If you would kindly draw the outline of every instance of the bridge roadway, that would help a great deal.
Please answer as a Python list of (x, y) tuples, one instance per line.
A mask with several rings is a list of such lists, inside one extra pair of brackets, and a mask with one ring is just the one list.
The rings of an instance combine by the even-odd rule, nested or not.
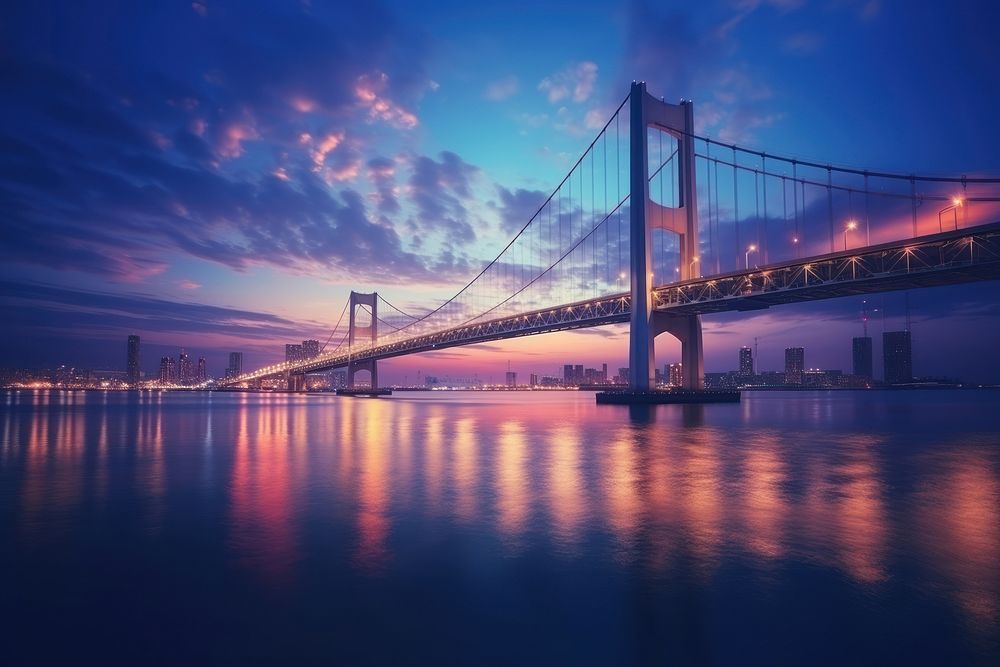
[[(1000, 222), (790, 261), (654, 287), (653, 302), (656, 311), (688, 315), (764, 309), (777, 305), (872, 293), (1000, 279)], [(387, 358), (528, 335), (628, 322), (631, 314), (631, 297), (627, 292), (473, 324), (330, 355), (324, 355), (302, 362), (265, 367), (224, 384), (232, 385), (269, 377), (319, 372), (347, 366), (351, 362)]]

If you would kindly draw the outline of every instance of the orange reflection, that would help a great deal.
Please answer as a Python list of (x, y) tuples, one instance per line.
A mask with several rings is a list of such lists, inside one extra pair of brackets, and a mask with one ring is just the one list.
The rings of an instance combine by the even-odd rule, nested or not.
[[(254, 568), (274, 579), (283, 579), (290, 573), (296, 554), (291, 483), (289, 468), (290, 449), (289, 428), (289, 412), (303, 410), (304, 406), (277, 403), (282, 398), (266, 397), (243, 398), (239, 407), (239, 427), (231, 481), (232, 525), (232, 543), (237, 552)], [(255, 423), (249, 420), (250, 409), (255, 413)], [(250, 399), (264, 404), (250, 405)]]
[(608, 510), (608, 521), (620, 547), (629, 552), (633, 544), (634, 535), (641, 519), (642, 503), (638, 487), (639, 479), (636, 467), (636, 455), (632, 432), (624, 428), (618, 430), (614, 435), (610, 446), (605, 454), (605, 464), (607, 468), (604, 478), (604, 489)]
[(478, 500), (476, 495), (478, 475), (478, 453), (475, 436), (476, 432), (476, 419), (472, 417), (465, 417), (456, 421), (454, 427), (453, 452), (452, 462), (455, 497), (454, 510), (458, 518), (469, 523), (477, 519)]
[(360, 443), (359, 469), (358, 512), (359, 542), (356, 560), (361, 568), (370, 572), (377, 572), (383, 569), (389, 558), (386, 542), (390, 527), (390, 520), (387, 512), (389, 502), (388, 457), (392, 428), (384, 401), (364, 401), (364, 435)]
[(496, 466), (497, 504), (499, 527), (507, 547), (514, 550), (519, 550), (521, 536), (526, 527), (531, 500), (525, 474), (526, 454), (524, 427), (520, 421), (511, 420), (501, 423), (497, 446)]
[(918, 492), (917, 535), (919, 548), (927, 554), (934, 566), (935, 574), (947, 580), (947, 586), (964, 612), (979, 625), (985, 628), (993, 627), (1000, 618), (1000, 485), (988, 450), (966, 451), (931, 458), (927, 467), (934, 472)]
[(423, 458), (426, 501), (431, 512), (440, 513), (443, 508), (442, 503), (442, 498), (444, 478), (444, 417), (439, 406), (434, 406), (426, 424)]
[(871, 450), (863, 446), (858, 457), (840, 468), (839, 474), (847, 478), (839, 483), (840, 492), (834, 509), (835, 513), (840, 557), (849, 573), (860, 582), (872, 584), (886, 578), (885, 565), (887, 546), (887, 533), (882, 496), (883, 490), (878, 478), (878, 471)]
[(717, 447), (721, 435), (711, 429), (700, 429), (696, 431), (687, 431), (684, 438), (686, 445), (682, 450), (675, 481), (671, 484), (677, 486), (683, 485), (684, 517), (691, 548), (697, 560), (698, 567), (708, 574), (718, 562), (719, 547), (725, 536), (723, 524), (723, 483), (720, 459)]
[(770, 436), (759, 436), (748, 442), (744, 467), (744, 501), (745, 537), (747, 546), (759, 555), (779, 559), (784, 553), (783, 539), (788, 509), (780, 487), (784, 480), (784, 463), (775, 450), (777, 438)]
[(563, 549), (571, 553), (575, 551), (586, 512), (584, 493), (580, 468), (581, 445), (578, 428), (570, 425), (563, 425), (551, 429), (549, 434), (548, 493), (551, 520), (555, 538)]

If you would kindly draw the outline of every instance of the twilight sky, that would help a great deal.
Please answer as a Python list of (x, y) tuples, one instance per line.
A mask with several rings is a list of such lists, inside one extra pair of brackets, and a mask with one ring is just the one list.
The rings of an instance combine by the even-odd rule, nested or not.
[[(285, 342), (327, 337), (350, 289), (377, 290), (393, 302), (419, 312), (448, 297), (491, 259), (574, 162), (637, 78), (668, 100), (693, 98), (699, 133), (772, 152), (856, 167), (931, 174), (1000, 174), (1000, 46), (1000, 4), (991, 1), (743, 0), (712, 2), (330, 2), (315, 0), (163, 2), (36, 2), (6, 8), (0, 30), (0, 305), (7, 316), (0, 332), (0, 366), (124, 368), (126, 335), (142, 335), (144, 371), (154, 373), (160, 356), (184, 349), (208, 358), (210, 373), (221, 374), (228, 350), (243, 350), (246, 368), (280, 359)], [(761, 369), (780, 368), (784, 346), (805, 346), (807, 366), (850, 370), (850, 337), (861, 333), (859, 298), (705, 318), (707, 371), (735, 369), (738, 347), (759, 338)], [(986, 284), (910, 292), (916, 373), (996, 381), (1000, 374), (995, 342), (1000, 334), (1000, 285)], [(500, 380), (508, 362), (519, 372), (559, 373), (563, 363), (625, 365), (626, 327), (610, 327), (425, 354), (383, 363), (386, 381), (415, 381), (418, 373)], [(903, 294), (870, 297), (877, 356), (880, 331), (902, 328)], [(680, 346), (665, 336), (657, 341), (657, 362), (675, 362)]]

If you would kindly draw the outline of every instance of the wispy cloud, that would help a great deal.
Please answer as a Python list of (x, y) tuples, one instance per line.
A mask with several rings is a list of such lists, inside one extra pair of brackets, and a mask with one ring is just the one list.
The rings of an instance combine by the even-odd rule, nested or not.
[(556, 103), (568, 100), (578, 103), (586, 101), (593, 93), (598, 74), (598, 65), (590, 61), (584, 61), (570, 66), (543, 79), (538, 85), (538, 90), (544, 93), (550, 103)]

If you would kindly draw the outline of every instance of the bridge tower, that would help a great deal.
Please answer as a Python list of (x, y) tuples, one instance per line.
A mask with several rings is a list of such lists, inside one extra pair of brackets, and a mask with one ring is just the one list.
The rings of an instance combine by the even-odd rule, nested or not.
[[(353, 353), (355, 342), (368, 342), (372, 345), (376, 344), (378, 316), (377, 308), (378, 298), (376, 292), (368, 293), (359, 293), (351, 290), (349, 307), (350, 311), (348, 339), (349, 353)], [(347, 386), (350, 390), (355, 388), (355, 376), (356, 372), (365, 370), (369, 371), (371, 379), (371, 389), (378, 389), (377, 360), (369, 359), (357, 361), (352, 359), (348, 362), (347, 377)], [(358, 326), (358, 308), (365, 306), (370, 310), (370, 323), (366, 326)]]
[[(699, 239), (696, 194), (693, 109), (691, 101), (683, 101), (678, 105), (666, 103), (648, 94), (644, 82), (633, 82), (630, 97), (630, 243), (631, 298), (632, 306), (630, 329), (630, 387), (634, 390), (650, 390), (655, 372), (654, 338), (661, 333), (669, 333), (681, 341), (682, 348), (683, 382), (685, 389), (703, 389), (704, 366), (701, 323), (699, 315), (673, 315), (653, 310), (651, 265), (652, 229), (659, 228), (679, 235), (680, 259), (679, 273), (681, 280), (697, 277)], [(678, 142), (679, 168), (677, 172), (678, 210), (683, 215), (659, 215), (661, 210), (672, 210), (650, 199), (647, 131), (650, 127), (673, 136)]]

